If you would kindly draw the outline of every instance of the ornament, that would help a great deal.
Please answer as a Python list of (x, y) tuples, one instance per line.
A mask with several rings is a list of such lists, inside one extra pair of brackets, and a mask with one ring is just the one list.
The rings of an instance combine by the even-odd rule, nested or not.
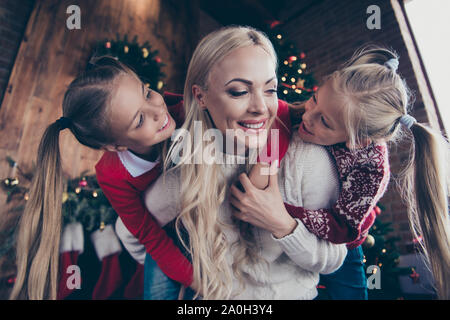
[(13, 277), (8, 278), (6, 282), (8, 287), (10, 287), (14, 286), (14, 285), (16, 281), (16, 277), (15, 276), (11, 276)]
[(79, 187), (83, 188), (87, 186), (88, 184), (85, 178), (84, 178), (80, 181), (79, 182)]
[(147, 48), (143, 48), (142, 50), (143, 56), (143, 58), (147, 58), (149, 54), (149, 52)]
[(162, 61), (160, 57), (155, 57), (155, 61), (158, 63), (161, 63)]
[(281, 22), (277, 20), (272, 20), (274, 21), (270, 22), (270, 28), (272, 29), (274, 28), (281, 23)]
[(313, 86), (313, 90), (315, 93), (318, 89), (318, 86)]
[(306, 54), (302, 52), (300, 55), (300, 58), (303, 59), (306, 57)]
[(105, 47), (109, 49), (111, 48), (111, 42), (107, 41), (109, 42), (106, 42)]
[(411, 278), (414, 284), (416, 284), (420, 281), (420, 277), (419, 273), (416, 272), (414, 268), (412, 268), (412, 273), (410, 274), (410, 278)]
[(292, 62), (297, 60), (297, 57), (295, 56), (290, 56), (288, 59), (288, 61), (292, 63)]
[(367, 248), (372, 248), (375, 244), (375, 238), (371, 235), (369, 234), (366, 238), (363, 244), (364, 247)]
[(303, 79), (298, 79), (298, 80), (296, 84), (297, 87), (304, 88), (304, 86), (305, 80)]

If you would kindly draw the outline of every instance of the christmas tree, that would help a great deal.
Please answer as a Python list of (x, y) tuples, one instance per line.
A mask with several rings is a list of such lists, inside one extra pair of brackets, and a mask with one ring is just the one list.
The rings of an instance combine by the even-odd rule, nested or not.
[(266, 32), (272, 43), (278, 56), (278, 96), (279, 98), (288, 102), (304, 101), (308, 100), (317, 89), (316, 81), (311, 73), (307, 72), (307, 66), (305, 61), (306, 55), (305, 53), (300, 51), (294, 43), (286, 39), (281, 29), (279, 21), (275, 21), (270, 24), (270, 26)]
[(136, 35), (130, 42), (126, 34), (122, 39), (118, 34), (116, 40), (106, 39), (97, 43), (93, 50), (92, 57), (96, 57), (106, 55), (112, 56), (116, 58), (121, 62), (132, 68), (143, 82), (144, 83), (153, 90), (161, 92), (164, 85), (162, 79), (166, 76), (161, 70), (165, 65), (162, 60), (158, 55), (160, 51), (151, 49), (151, 46), (148, 41), (141, 45), (138, 43)]
[[(379, 288), (375, 288), (368, 290), (369, 299), (376, 300), (388, 300), (403, 299), (403, 294), (400, 287), (399, 280), (399, 276), (408, 275), (411, 277), (411, 281), (415, 281), (419, 275), (416, 273), (414, 267), (398, 267), (400, 254), (397, 244), (400, 238), (391, 235), (393, 229), (390, 222), (384, 222), (377, 218), (369, 231), (369, 235), (363, 244), (365, 270), (371, 270), (372, 274), (379, 272), (381, 281)], [(378, 216), (382, 211), (383, 207), (380, 205), (375, 208)], [(367, 268), (373, 266), (369, 269)]]

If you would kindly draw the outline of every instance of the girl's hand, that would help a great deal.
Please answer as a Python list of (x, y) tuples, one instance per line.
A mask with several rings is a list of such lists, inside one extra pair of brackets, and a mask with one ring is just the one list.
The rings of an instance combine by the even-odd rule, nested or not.
[(239, 176), (239, 180), (245, 192), (242, 192), (233, 184), (230, 189), (231, 193), (230, 202), (234, 208), (233, 212), (236, 218), (249, 223), (255, 226), (269, 231), (277, 238), (281, 238), (291, 233), (298, 224), (289, 214), (285, 208), (278, 186), (278, 178), (277, 173), (278, 163), (276, 160), (270, 168), (269, 183), (268, 187), (261, 191), (253, 185), (246, 174), (244, 173)]

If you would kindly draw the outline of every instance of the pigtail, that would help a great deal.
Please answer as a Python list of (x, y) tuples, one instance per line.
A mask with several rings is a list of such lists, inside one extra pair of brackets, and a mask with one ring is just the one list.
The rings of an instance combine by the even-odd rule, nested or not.
[(17, 237), (17, 278), (11, 294), (10, 299), (57, 299), (58, 278), (59, 247), (62, 221), (61, 213), (63, 186), (62, 172), (59, 145), (60, 124), (55, 122), (46, 129), (39, 146), (37, 158), (37, 171), (34, 177), (30, 191), (30, 196), (19, 224), (19, 229)]
[(420, 124), (416, 123), (410, 128), (413, 135), (413, 152), (410, 163), (405, 171), (403, 190), (410, 207), (408, 214), (412, 230), (416, 237), (422, 237), (423, 241), (419, 242), (427, 259), (434, 278), (437, 292), (439, 299), (450, 299), (450, 230), (448, 210), (447, 188), (446, 184), (447, 172), (445, 166), (448, 153), (448, 145), (441, 136)]

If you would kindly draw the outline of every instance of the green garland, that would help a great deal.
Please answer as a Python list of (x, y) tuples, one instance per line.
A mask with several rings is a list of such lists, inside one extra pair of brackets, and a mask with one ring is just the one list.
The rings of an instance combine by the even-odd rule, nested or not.
[(126, 34), (122, 39), (118, 34), (116, 40), (108, 39), (96, 43), (93, 50), (92, 57), (107, 55), (115, 57), (120, 61), (132, 68), (143, 82), (152, 89), (160, 93), (164, 86), (162, 79), (166, 77), (165, 73), (161, 70), (165, 65), (160, 57), (158, 56), (159, 52), (158, 50), (152, 50), (148, 41), (141, 45), (137, 42), (137, 37), (136, 35), (130, 43)]

